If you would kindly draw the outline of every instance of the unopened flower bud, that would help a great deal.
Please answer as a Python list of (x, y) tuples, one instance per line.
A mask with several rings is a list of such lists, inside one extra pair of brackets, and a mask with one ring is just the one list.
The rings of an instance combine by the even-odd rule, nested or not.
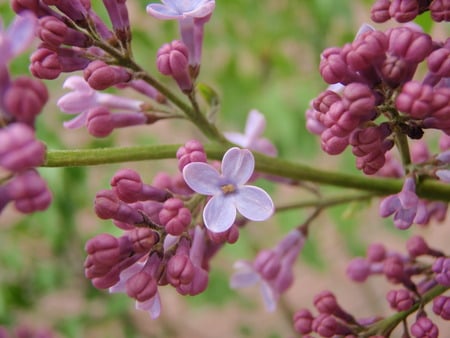
[(446, 320), (450, 320), (450, 297), (446, 296), (440, 295), (433, 300), (433, 312), (441, 317)]
[(130, 73), (125, 69), (121, 67), (117, 66), (111, 66), (100, 60), (95, 60), (88, 65), (84, 70), (84, 78), (89, 84), (93, 89), (99, 90), (103, 90), (120, 83), (128, 82), (132, 77)]
[(129, 296), (138, 300), (136, 301), (143, 302), (150, 299), (156, 295), (157, 289), (157, 283), (155, 279), (144, 269), (133, 276), (126, 282), (126, 291)]
[(202, 143), (196, 140), (191, 140), (186, 142), (184, 146), (180, 147), (177, 151), (176, 156), (178, 160), (178, 167), (181, 173), (184, 167), (188, 164), (192, 162), (206, 162), (207, 159), (205, 151)]
[(381, 23), (386, 21), (390, 19), (391, 17), (389, 13), (390, 4), (391, 4), (390, 0), (377, 0), (371, 9), (371, 18), (374, 22)]
[(444, 257), (438, 257), (435, 261), (432, 266), (432, 270), (436, 273), (435, 278), (438, 283), (445, 286), (450, 286), (450, 258)]
[(163, 207), (159, 214), (159, 218), (162, 225), (163, 224), (167, 232), (173, 235), (180, 235), (184, 232), (191, 222), (192, 216), (190, 210), (186, 208), (181, 200), (177, 198), (171, 198), (164, 202)]
[(102, 219), (113, 219), (121, 221), (126, 223), (133, 224), (139, 224), (144, 222), (144, 218), (142, 214), (127, 204), (119, 200), (114, 192), (109, 190), (103, 190), (96, 193), (95, 204), (95, 211), (98, 217)]
[(194, 277), (196, 270), (189, 257), (185, 254), (179, 254), (177, 253), (168, 261), (166, 271), (166, 276), (170, 284), (176, 287), (185, 284), (191, 283)]
[(450, 21), (450, 8), (448, 4), (447, 0), (435, 0), (433, 1), (432, 1), (429, 7), (430, 12), (433, 20), (438, 22), (445, 21)]
[(389, 12), (390, 16), (400, 23), (403, 23), (411, 21), (419, 14), (419, 4), (417, 0), (393, 0), (389, 8)]
[(401, 289), (399, 290), (391, 290), (387, 293), (386, 298), (388, 301), (391, 307), (392, 308), (398, 311), (405, 311), (411, 308), (415, 301), (411, 292), (405, 289)]
[(57, 55), (55, 51), (44, 47), (40, 47), (31, 55), (30, 60), (30, 70), (33, 75), (38, 78), (45, 79), (56, 79), (60, 75), (62, 71), (62, 67)]
[(367, 250), (367, 255), (366, 253), (367, 259), (371, 262), (379, 262), (383, 261), (386, 257), (386, 249), (384, 245), (377, 243), (371, 243)]
[(413, 336), (417, 338), (437, 338), (439, 335), (439, 330), (437, 326), (427, 317), (421, 315), (411, 327), (411, 331), (410, 331)]
[(295, 313), (293, 317), (295, 331), (304, 335), (312, 332), (312, 325), (314, 318), (309, 310), (305, 309), (303, 309), (296, 312)]

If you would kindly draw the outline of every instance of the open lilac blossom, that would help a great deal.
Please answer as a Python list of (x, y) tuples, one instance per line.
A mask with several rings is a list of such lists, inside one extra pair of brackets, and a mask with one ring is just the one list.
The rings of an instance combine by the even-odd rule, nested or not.
[(64, 127), (69, 129), (78, 128), (82, 126), (86, 123), (89, 112), (94, 108), (101, 107), (105, 107), (111, 109), (120, 109), (132, 112), (139, 112), (144, 102), (112, 94), (98, 92), (90, 87), (83, 77), (79, 76), (70, 76), (64, 81), (63, 88), (72, 89), (72, 92), (64, 95), (58, 100), (57, 104), (61, 111), (70, 114), (79, 114), (71, 120), (64, 122)]
[(231, 288), (241, 288), (251, 286), (259, 283), (261, 292), (266, 308), (270, 312), (275, 312), (277, 301), (281, 294), (289, 288), (293, 281), (293, 266), (305, 242), (305, 238), (302, 232), (296, 229), (287, 234), (277, 245), (276, 247), (270, 250), (264, 250), (260, 252), (253, 262), (242, 260), (236, 261), (233, 267), (237, 270), (231, 278), (230, 283)]
[(415, 192), (415, 179), (412, 177), (406, 177), (402, 190), (397, 194), (388, 196), (381, 201), (379, 210), (382, 217), (386, 217), (394, 214), (394, 223), (397, 228), (402, 229), (406, 229), (410, 227), (416, 217), (419, 200)]
[(203, 212), (203, 218), (205, 226), (212, 232), (223, 232), (228, 230), (232, 225), (236, 217), (236, 209), (245, 217), (254, 221), (262, 221), (268, 219), (274, 211), (274, 205), (269, 195), (261, 188), (245, 184), (253, 174), (255, 164), (253, 155), (249, 150), (233, 147), (226, 152), (223, 158), (221, 166), (222, 175), (212, 166), (208, 164), (200, 162), (195, 162), (187, 164), (183, 170), (183, 176), (185, 181), (190, 188), (200, 194), (213, 196), (206, 205)]
[(260, 152), (269, 156), (277, 156), (277, 151), (275, 147), (269, 139), (261, 137), (261, 136), (266, 126), (266, 122), (265, 118), (263, 114), (256, 110), (251, 110), (248, 115), (246, 123), (245, 130), (244, 134), (235, 132), (225, 132), (224, 134), (227, 139), (232, 142), (244, 148), (246, 148)]

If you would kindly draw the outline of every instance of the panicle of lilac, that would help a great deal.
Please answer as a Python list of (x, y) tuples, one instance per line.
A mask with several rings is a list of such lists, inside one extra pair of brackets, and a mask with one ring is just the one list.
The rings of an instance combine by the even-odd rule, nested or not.
[(449, 287), (450, 285), (450, 258), (446, 257), (438, 257), (435, 261), (432, 266), (432, 271), (436, 273), (435, 278), (438, 283), (445, 286)]
[(309, 310), (305, 309), (301, 309), (297, 311), (296, 311), (293, 316), (294, 327), (295, 331), (303, 335), (304, 335), (308, 334), (312, 332), (312, 325), (314, 318), (312, 314)]
[(438, 328), (428, 317), (424, 316), (420, 316), (411, 327), (410, 332), (414, 338), (435, 338), (439, 337), (439, 330)]
[(264, 115), (255, 109), (254, 109), (249, 112), (246, 123), (245, 130), (244, 134), (233, 132), (225, 132), (224, 135), (228, 140), (236, 144), (241, 147), (260, 152), (266, 155), (271, 156), (277, 156), (277, 149), (269, 139), (262, 137), (264, 131), (266, 126), (266, 121)]
[(438, 315), (442, 318), (446, 320), (450, 320), (450, 297), (441, 295), (433, 299), (433, 305), (432, 309), (434, 313)]
[(25, 76), (20, 76), (12, 81), (6, 90), (2, 98), (4, 107), (9, 114), (12, 115), (15, 121), (24, 123), (34, 128), (34, 123), (37, 116), (42, 110), (48, 100), (48, 90), (44, 83), (36, 79)]
[(433, 20), (438, 22), (443, 21), (450, 21), (450, 8), (446, 0), (423, 1), (419, 0), (377, 0), (371, 9), (371, 19), (376, 22), (381, 23), (386, 21), (392, 18), (398, 22), (403, 23), (412, 21), (420, 14), (429, 10)]
[(44, 144), (36, 139), (34, 130), (26, 124), (20, 123), (13, 123), (1, 129), (0, 130), (0, 166), (12, 172), (19, 172), (29, 168), (40, 166), (44, 163), (46, 148)]
[(188, 62), (188, 50), (185, 44), (181, 41), (175, 40), (160, 47), (157, 54), (157, 69), (163, 74), (167, 76), (171, 76), (177, 83), (180, 89), (185, 93), (190, 93), (193, 89), (193, 83), (189, 71)]
[(9, 202), (13, 202), (15, 207), (18, 211), (26, 214), (47, 209), (51, 203), (52, 199), (52, 195), (45, 181), (41, 177), (35, 169), (28, 169), (17, 174), (5, 184), (0, 187), (0, 193), (1, 197), (0, 204), (0, 211)]
[(158, 19), (167, 20), (175, 19), (179, 22), (180, 35), (183, 42), (187, 46), (189, 57), (190, 72), (194, 78), (197, 76), (201, 60), (204, 26), (209, 20), (215, 7), (215, 0), (204, 0), (192, 2), (188, 1), (172, 0), (166, 0), (161, 4), (149, 4), (147, 7), (147, 13)]
[(176, 155), (178, 162), (178, 168), (180, 172), (183, 172), (183, 168), (188, 164), (192, 162), (202, 162), (207, 163), (207, 156), (202, 143), (197, 140), (189, 140), (182, 146), (177, 150)]
[(408, 176), (405, 180), (401, 191), (397, 194), (388, 196), (381, 201), (379, 208), (379, 212), (382, 217), (386, 217), (394, 215), (394, 225), (401, 230), (409, 228), (413, 223), (416, 216), (419, 200), (415, 192), (415, 178)]
[(131, 169), (121, 169), (115, 173), (110, 182), (119, 199), (127, 203), (132, 203), (138, 201), (152, 200), (160, 202), (163, 202), (169, 198), (170, 194), (165, 190), (149, 185), (143, 183), (139, 173)]
[(192, 220), (192, 216), (190, 210), (184, 206), (183, 201), (177, 198), (170, 198), (164, 202), (161, 210), (159, 213), (159, 218), (161, 223), (169, 234), (177, 236), (181, 235), (187, 228), (190, 224)]
[(391, 290), (387, 293), (386, 298), (390, 305), (392, 309), (399, 311), (405, 311), (411, 308), (415, 302), (415, 300), (413, 294), (408, 290), (404, 289), (401, 289), (397, 290)]
[(96, 90), (103, 90), (118, 84), (122, 83), (127, 82), (131, 79), (132, 75), (125, 68), (118, 66), (111, 66), (100, 60), (91, 61), (85, 69), (83, 73), (85, 81), (86, 80), (90, 86), (90, 87)]

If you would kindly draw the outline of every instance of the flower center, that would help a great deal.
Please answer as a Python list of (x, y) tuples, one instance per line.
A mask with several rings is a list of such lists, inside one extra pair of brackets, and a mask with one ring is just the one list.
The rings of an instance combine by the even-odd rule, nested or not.
[(221, 185), (221, 190), (222, 190), (224, 194), (229, 194), (235, 192), (236, 190), (235, 186), (232, 184)]

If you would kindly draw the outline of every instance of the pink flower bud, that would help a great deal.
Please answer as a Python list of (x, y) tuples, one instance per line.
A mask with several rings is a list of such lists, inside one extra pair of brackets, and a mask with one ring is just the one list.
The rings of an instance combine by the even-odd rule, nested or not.
[(436, 274), (435, 278), (438, 283), (447, 287), (450, 286), (450, 258), (444, 257), (438, 257), (432, 266), (432, 269)]
[(29, 168), (39, 166), (44, 163), (46, 148), (43, 143), (35, 139), (34, 130), (22, 123), (14, 123), (0, 130), (0, 166), (11, 171), (20, 171)]
[(130, 277), (126, 283), (126, 289), (127, 295), (135, 299), (140, 302), (143, 302), (150, 299), (156, 295), (157, 291), (157, 283), (155, 279), (144, 269), (131, 277)]
[(386, 257), (386, 250), (383, 244), (373, 243), (368, 247), (366, 256), (369, 261), (372, 262), (379, 262), (383, 261)]
[(401, 91), (397, 97), (395, 103), (396, 107), (401, 111), (412, 116), (414, 118), (418, 119), (422, 119), (429, 116), (431, 108), (431, 103), (433, 99), (433, 88), (427, 85), (423, 85), (415, 81), (409, 81), (403, 86)]
[(393, 18), (398, 22), (402, 23), (412, 21), (419, 13), (419, 4), (417, 0), (393, 0), (389, 8), (389, 15)]
[(371, 9), (371, 18), (374, 22), (381, 23), (386, 21), (390, 19), (391, 17), (389, 13), (390, 4), (391, 4), (390, 0), (377, 0)]
[(304, 335), (312, 332), (312, 325), (314, 318), (309, 310), (305, 309), (303, 309), (296, 311), (293, 318), (295, 331)]
[(314, 298), (313, 303), (314, 301), (314, 305), (319, 312), (320, 313), (332, 314), (338, 310), (339, 306), (337, 302), (336, 297), (329, 291), (322, 291), (321, 293), (317, 294)]
[(39, 38), (49, 46), (54, 47), (59, 47), (63, 42), (68, 29), (67, 25), (63, 22), (57, 18), (53, 16), (45, 16), (39, 19), (39, 25), (36, 33)]
[(159, 235), (153, 230), (149, 228), (145, 228), (139, 227), (127, 232), (126, 234), (131, 242), (132, 248), (134, 252), (139, 253), (144, 253), (150, 251), (155, 244), (159, 242)]
[(358, 71), (367, 70), (380, 63), (386, 56), (385, 54), (388, 47), (388, 38), (383, 32), (377, 31), (368, 31), (357, 37), (353, 43), (345, 45), (348, 47), (343, 49), (343, 55), (346, 61), (351, 68)]
[(438, 22), (445, 21), (450, 21), (450, 8), (448, 4), (447, 0), (435, 0), (433, 1), (432, 1), (429, 7), (430, 12), (433, 20)]
[(48, 92), (44, 83), (36, 79), (24, 76), (22, 76), (15, 79), (5, 93), (3, 99), (5, 107), (10, 114), (14, 115), (14, 116), (18, 122), (22, 122), (32, 126), (34, 125), (35, 118), (41, 111), (48, 99)]
[(44, 47), (40, 47), (31, 55), (30, 60), (30, 70), (33, 75), (38, 78), (45, 79), (55, 79), (59, 76), (62, 71), (62, 67), (57, 54), (52, 50)]
[(332, 337), (336, 335), (345, 335), (351, 333), (350, 329), (344, 325), (338, 322), (333, 316), (324, 313), (318, 315), (313, 321), (312, 326), (313, 330), (321, 336), (324, 337)]
[(179, 285), (187, 284), (191, 283), (194, 277), (196, 270), (194, 266), (189, 258), (186, 254), (176, 254), (168, 261), (166, 271), (166, 276), (170, 284), (176, 287), (181, 286)]
[(411, 333), (414, 337), (419, 338), (436, 338), (439, 336), (439, 332), (438, 328), (428, 317), (422, 316), (421, 315), (411, 327)]
[(201, 268), (197, 266), (196, 265), (194, 276), (191, 282), (187, 284), (181, 284), (181, 285), (177, 287), (177, 290), (180, 294), (185, 295), (189, 295), (193, 296), (199, 294), (205, 290), (208, 284), (209, 277), (208, 272)]
[(85, 251), (92, 257), (92, 261), (94, 264), (105, 265), (113, 266), (114, 265), (124, 258), (128, 257), (132, 253), (132, 249), (131, 244), (128, 237), (123, 237), (117, 238), (111, 235), (107, 234), (100, 234), (88, 240), (85, 246)]
[(330, 84), (339, 83), (345, 84), (350, 83), (353, 78), (354, 78), (345, 61), (341, 55), (341, 49), (336, 47), (332, 47), (324, 50), (321, 56), (321, 60), (319, 69), (322, 77), (326, 82)]
[(184, 146), (180, 147), (177, 151), (176, 156), (178, 160), (178, 167), (181, 173), (183, 170), (184, 166), (192, 162), (202, 162), (206, 163), (207, 157), (202, 143), (196, 140), (191, 140), (186, 142)]
[(133, 224), (139, 224), (144, 222), (144, 217), (140, 212), (129, 205), (119, 200), (114, 192), (109, 190), (103, 190), (96, 193), (95, 204), (95, 211), (98, 217), (102, 219), (113, 219), (121, 221), (126, 223)]
[(93, 89), (99, 90), (103, 90), (120, 83), (128, 82), (132, 77), (130, 73), (122, 67), (116, 66), (112, 66), (108, 65), (104, 62), (99, 60), (95, 60), (88, 65), (84, 70), (84, 78), (89, 84)]
[(433, 301), (433, 312), (441, 317), (446, 320), (450, 320), (450, 297), (441, 295), (441, 296), (436, 297)]
[(343, 101), (345, 106), (349, 112), (353, 115), (363, 119), (368, 117), (370, 118), (375, 107), (375, 97), (373, 92), (370, 87), (364, 84), (360, 83), (351, 83), (344, 88), (343, 95)]
[(450, 48), (440, 48), (435, 50), (428, 56), (427, 61), (428, 67), (430, 71), (441, 78), (446, 77), (450, 77)]
[(180, 235), (184, 232), (191, 222), (192, 218), (191, 212), (188, 208), (184, 207), (184, 203), (180, 199), (176, 198), (171, 198), (164, 202), (163, 207), (159, 214), (159, 218), (162, 225), (164, 225), (167, 232), (171, 234), (176, 236)]
[(207, 231), (208, 236), (210, 240), (217, 244), (221, 244), (226, 242), (230, 244), (236, 243), (239, 237), (239, 229), (234, 223), (227, 231), (219, 233), (210, 231)]
[(258, 254), (254, 261), (254, 268), (264, 279), (269, 280), (276, 278), (281, 268), (281, 258), (275, 251), (271, 250), (261, 250)]
[(432, 50), (432, 40), (430, 36), (405, 26), (391, 29), (386, 32), (389, 39), (389, 52), (403, 59), (408, 62), (415, 63), (420, 63), (427, 57)]
[(398, 311), (405, 311), (411, 308), (415, 302), (415, 301), (411, 292), (405, 289), (402, 289), (398, 290), (391, 290), (387, 293), (386, 298), (392, 308)]
[(87, 19), (87, 9), (81, 0), (43, 0), (44, 3), (50, 6), (53, 5), (57, 7), (57, 8), (71, 19), (77, 23), (83, 26)]
[(359, 282), (363, 282), (368, 278), (371, 273), (370, 263), (365, 259), (360, 257), (359, 257), (352, 259), (348, 265), (346, 272), (347, 276), (354, 281)]
[(189, 71), (189, 59), (188, 50), (185, 44), (181, 41), (175, 40), (169, 44), (165, 44), (158, 50), (157, 59), (157, 68), (162, 74), (173, 77), (183, 92), (188, 92), (192, 91), (193, 86)]

